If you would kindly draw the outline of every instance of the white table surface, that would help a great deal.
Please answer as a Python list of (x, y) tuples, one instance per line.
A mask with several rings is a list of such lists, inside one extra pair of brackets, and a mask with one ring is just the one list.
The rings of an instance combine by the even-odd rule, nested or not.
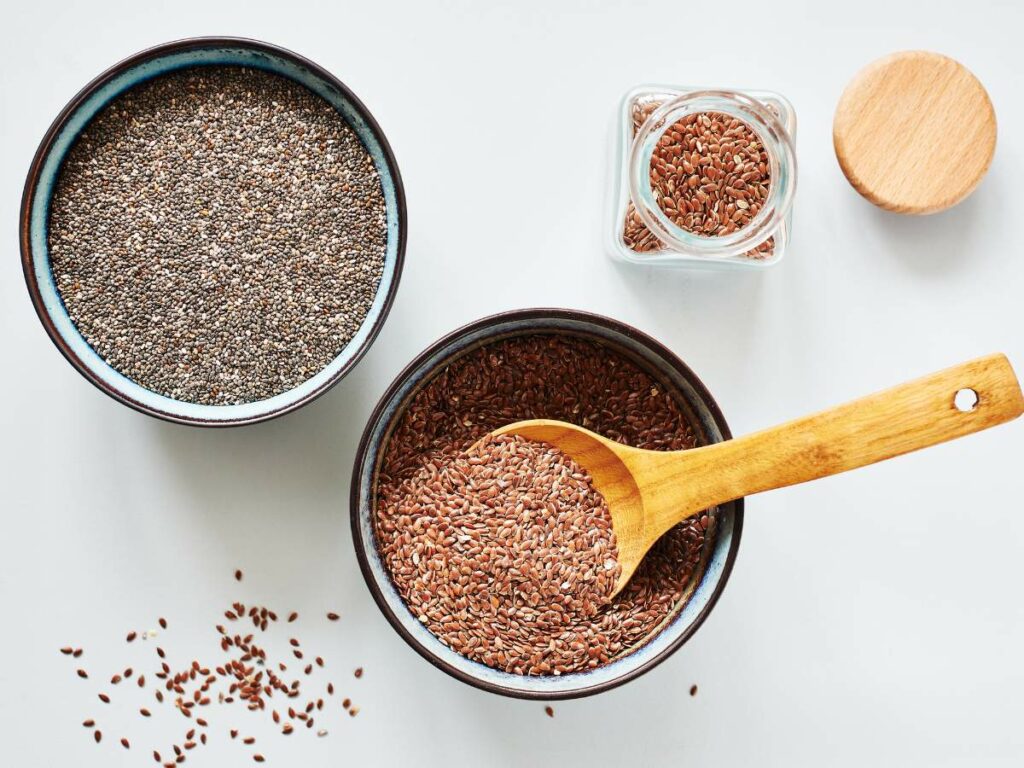
[[(713, 391), (736, 434), (756, 429), (988, 352), (1003, 351), (1024, 372), (1021, 296), (1024, 272), (1021, 196), (1024, 120), (1019, 58), (1022, 5), (1010, 2), (713, 3), (657, 2), (346, 2), (150, 3), (99, 1), (87, 3), (11, 2), (0, 20), (0, 207), (5, 213), (6, 251), (0, 263), (0, 326), (3, 342), (0, 423), (0, 762), (5, 766), (152, 766), (146, 743), (179, 721), (142, 722), (126, 701), (104, 709), (57, 647), (82, 644), (95, 679), (132, 660), (151, 666), (152, 648), (122, 645), (125, 631), (169, 617), (174, 635), (161, 641), (184, 656), (209, 649), (211, 626), (230, 597), (300, 610), (304, 642), (322, 648), (339, 686), (363, 707), (357, 719), (336, 717), (328, 739), (278, 737), (265, 719), (234, 714), (257, 739), (271, 766), (383, 765), (926, 766), (1024, 765), (1024, 613), (1020, 593), (1024, 567), (1024, 424), (1019, 423), (848, 475), (751, 499), (736, 567), (717, 609), (693, 639), (661, 667), (629, 685), (594, 698), (557, 704), (551, 721), (539, 703), (502, 699), (451, 680), (409, 649), (377, 611), (357, 569), (349, 532), (348, 481), (359, 435), (377, 398), (400, 369), (436, 337), (487, 313), (530, 306), (564, 306), (608, 314), (655, 335), (689, 363)], [(99, 71), (145, 46), (198, 33), (258, 37), (301, 52), (340, 76), (372, 109), (393, 145), (407, 187), (410, 233), (405, 271), (390, 319), (364, 361), (332, 392), (298, 413), (261, 426), (216, 432), (174, 426), (134, 413), (92, 388), (59, 355), (36, 320), (23, 283), (14, 229), (24, 175), (39, 138), (68, 99)], [(624, 90), (645, 81), (764, 87), (785, 93), (798, 109), (800, 174), (792, 247), (784, 263), (764, 274), (702, 274), (646, 270), (610, 262), (601, 247), (611, 113)], [(885, 52), (908, 48), (936, 49), (964, 61), (987, 86), (997, 110), (1000, 140), (992, 170), (973, 197), (952, 211), (928, 218), (902, 218), (872, 209), (843, 180), (831, 148), (831, 115), (842, 88), (859, 67)], [(251, 766), (248, 752), (228, 743), (221, 727), (211, 748), (186, 766)], [(107, 738), (97, 748), (79, 722), (100, 718)], [(328, 606), (344, 614), (337, 626), (320, 619)], [(122, 732), (136, 743), (129, 753), (116, 744)], [(231, 577), (237, 566), (248, 574), (239, 588)]]

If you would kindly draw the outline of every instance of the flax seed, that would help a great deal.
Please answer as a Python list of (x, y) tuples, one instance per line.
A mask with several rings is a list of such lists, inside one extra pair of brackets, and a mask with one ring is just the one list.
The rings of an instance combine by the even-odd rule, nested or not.
[[(650, 170), (651, 188), (662, 212), (679, 227), (694, 234), (709, 237), (728, 235), (747, 226), (761, 208), (771, 186), (770, 168), (764, 144), (750, 125), (723, 113), (708, 112), (688, 115), (665, 130), (652, 156)], [(627, 207), (622, 240), (635, 252), (661, 251), (665, 246), (647, 229), (631, 201)], [(633, 134), (663, 102), (647, 99), (632, 106)], [(774, 252), (774, 237), (769, 239), (745, 255), (751, 258), (766, 258)]]
[[(706, 531), (693, 518), (670, 530), (654, 547), (624, 590), (609, 602), (607, 597), (616, 563), (613, 557), (599, 560), (604, 568), (568, 568), (556, 579), (538, 568), (538, 561), (555, 569), (589, 554), (553, 547), (547, 552), (528, 545), (507, 561), (501, 558), (517, 534), (528, 539), (538, 527), (566, 524), (561, 533), (611, 549), (609, 518), (592, 496), (584, 474), (561, 457), (536, 447), (510, 443), (498, 447), (515, 461), (520, 449), (558, 469), (567, 499), (526, 496), (527, 478), (495, 474), (471, 487), (486, 514), (464, 515), (461, 502), (476, 466), (467, 452), (493, 429), (526, 418), (552, 418), (584, 426), (625, 444), (653, 450), (680, 450), (696, 446), (696, 438), (679, 402), (631, 360), (601, 344), (573, 337), (541, 334), (490, 342), (463, 355), (422, 385), (397, 420), (382, 451), (374, 510), (376, 536), (381, 556), (411, 613), (453, 650), (476, 661), (514, 674), (555, 675), (596, 668), (645, 644), (690, 595), (713, 525)], [(591, 511), (582, 526), (577, 515), (582, 505)]]

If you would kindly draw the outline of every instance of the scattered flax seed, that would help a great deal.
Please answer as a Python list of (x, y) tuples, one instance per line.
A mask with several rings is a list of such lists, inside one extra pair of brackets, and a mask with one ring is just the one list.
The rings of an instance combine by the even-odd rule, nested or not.
[(74, 652), (73, 648), (69, 647), (66, 647), (61, 649), (61, 653), (65, 655), (70, 655)]
[(235, 580), (241, 582), (243, 578), (243, 573), (240, 569), (235, 571)]
[(355, 669), (354, 673), (354, 677), (358, 679), (362, 677), (363, 675), (363, 669), (364, 668), (360, 667)]
[(690, 689), (690, 693), (691, 697), (696, 695), (698, 691), (698, 687), (696, 684), (692, 685)]
[(326, 729), (322, 729), (317, 731), (317, 736), (321, 738), (322, 738), (328, 735), (328, 731)]
[[(296, 713), (294, 707), (288, 707), (289, 718), (301, 720), (311, 732), (314, 727), (314, 713), (324, 710), (324, 698), (308, 699), (299, 679), (287, 681), (277, 674), (278, 669), (283, 673), (287, 668), (285, 664), (272, 661), (253, 634), (228, 634), (224, 627), (217, 625), (218, 643), (227, 655), (219, 665), (206, 666), (197, 658), (180, 667), (174, 667), (165, 659), (167, 655), (161, 647), (156, 646), (160, 671), (154, 675), (164, 683), (157, 685), (153, 693), (158, 703), (165, 703), (165, 689), (176, 712), (204, 729), (208, 727), (207, 719), (195, 716), (215, 698), (224, 705), (240, 701), (251, 711), (267, 711), (284, 736), (291, 734), (296, 726), (292, 723), (284, 723), (280, 711), (267, 706), (276, 693), (293, 700), (303, 695), (305, 712)], [(190, 727), (180, 745), (173, 745), (174, 755), (169, 763), (163, 763), (159, 751), (153, 751), (154, 761), (173, 768), (186, 761), (186, 753), (207, 744), (207, 733)], [(237, 604), (233, 606), (236, 615), (257, 616), (261, 623), (270, 619), (272, 613), (267, 607)], [(116, 685), (130, 678), (135, 679), (140, 688), (144, 687), (145, 675), (127, 667), (122, 674), (112, 675), (111, 684)], [(316, 666), (311, 662), (304, 668), (307, 675), (314, 675), (319, 667), (325, 667), (324, 659), (316, 656)], [(160, 713), (145, 707), (138, 707), (139, 716), (151, 718)], [(248, 736), (241, 739), (246, 745), (256, 744), (256, 737)], [(112, 702), (105, 692), (97, 695), (105, 705)], [(290, 644), (298, 654), (299, 638), (292, 638)], [(95, 724), (91, 719), (83, 722), (84, 727), (93, 728)], [(329, 694), (333, 694), (334, 685), (329, 682), (325, 684)], [(231, 739), (237, 739), (239, 731), (231, 729)], [(121, 742), (127, 750), (130, 746), (125, 736)]]
[(351, 705), (351, 701), (349, 698), (345, 698), (342, 703), (343, 708), (347, 710), (348, 709), (349, 709)]
[(290, 623), (296, 621), (299, 615), (297, 612), (292, 612), (289, 616), (287, 621)]
[(333, 621), (331, 622), (337, 621), (340, 619), (340, 615), (336, 613), (330, 612), (327, 615), (328, 620)]
[(334, 688), (333, 683), (328, 683), (326, 690), (327, 690), (328, 695), (333, 695), (334, 693)]
[(102, 739), (102, 732), (98, 730), (97, 729), (94, 733), (94, 739), (96, 743), (100, 743)]
[(168, 624), (165, 618), (159, 618), (158, 622), (161, 628), (165, 630), (168, 628)]
[(127, 635), (126, 640), (126, 642), (131, 643), (137, 638), (137, 632), (133, 631), (132, 631)]
[(359, 707), (350, 707), (349, 712), (350, 716), (354, 717), (358, 714), (360, 710)]
[(72, 654), (74, 658), (78, 658), (82, 656), (84, 651), (80, 648), (78, 648), (74, 650)]
[(546, 706), (545, 709), (545, 713), (546, 713), (548, 717), (553, 718), (554, 716), (554, 711), (552, 707), (550, 706)]
[(121, 738), (120, 742), (125, 749), (130, 749), (130, 743), (128, 739), (126, 738)]
[(265, 762), (265, 758), (261, 755), (260, 754), (256, 754), (253, 756), (253, 760), (258, 763), (262, 763)]
[(77, 671), (77, 675), (81, 678), (86, 679), (88, 679), (88, 673), (83, 669), (78, 669)]

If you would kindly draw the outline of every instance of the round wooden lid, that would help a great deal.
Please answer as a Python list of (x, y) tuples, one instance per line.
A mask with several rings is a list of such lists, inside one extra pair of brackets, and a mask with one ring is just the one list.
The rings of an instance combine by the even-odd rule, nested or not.
[(844, 174), (857, 191), (875, 205), (897, 213), (924, 214), (941, 211), (958, 203), (971, 193), (988, 170), (996, 144), (996, 121), (993, 106), (981, 82), (959, 62), (937, 53), (912, 51), (895, 53), (871, 63), (856, 75), (843, 93), (834, 115), (833, 136), (835, 151)]

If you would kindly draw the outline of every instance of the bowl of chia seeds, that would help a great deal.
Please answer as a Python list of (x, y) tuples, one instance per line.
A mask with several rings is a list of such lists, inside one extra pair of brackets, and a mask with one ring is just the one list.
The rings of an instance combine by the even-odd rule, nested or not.
[(396, 294), (406, 245), (406, 203), (398, 167), (384, 134), (368, 110), (340, 80), (301, 56), (265, 43), (233, 38), (196, 38), (161, 45), (132, 56), (97, 77), (69, 102), (44, 136), (28, 173), (20, 216), (21, 255), (26, 280), (37, 314), (56, 346), (79, 372), (108, 395), (142, 412), (181, 424), (228, 426), (258, 422), (290, 412), (324, 393), (359, 361), (380, 330)]
[[(363, 575), (380, 610), (403, 639), (432, 664), (462, 681), (501, 695), (539, 699), (573, 698), (607, 690), (645, 673), (677, 650), (700, 626), (725, 588), (738, 548), (743, 518), (743, 499), (707, 511), (670, 530), (653, 548), (624, 590), (609, 601), (593, 599), (605, 568), (614, 575), (602, 529), (611, 525), (584, 502), (587, 477), (566, 457), (510, 440), (499, 443), (481, 439), (497, 427), (523, 419), (548, 418), (572, 422), (629, 445), (656, 450), (680, 450), (730, 439), (730, 431), (715, 401), (694, 373), (659, 342), (616, 320), (570, 310), (536, 309), (494, 315), (452, 332), (419, 355), (393, 382), (370, 417), (355, 460), (350, 507), (353, 539)], [(558, 474), (561, 490), (554, 493), (535, 480), (542, 474)], [(481, 450), (505, 462), (499, 469), (487, 468)], [(596, 553), (598, 567), (592, 581), (588, 563)], [(533, 456), (538, 453), (544, 469), (534, 473)]]

